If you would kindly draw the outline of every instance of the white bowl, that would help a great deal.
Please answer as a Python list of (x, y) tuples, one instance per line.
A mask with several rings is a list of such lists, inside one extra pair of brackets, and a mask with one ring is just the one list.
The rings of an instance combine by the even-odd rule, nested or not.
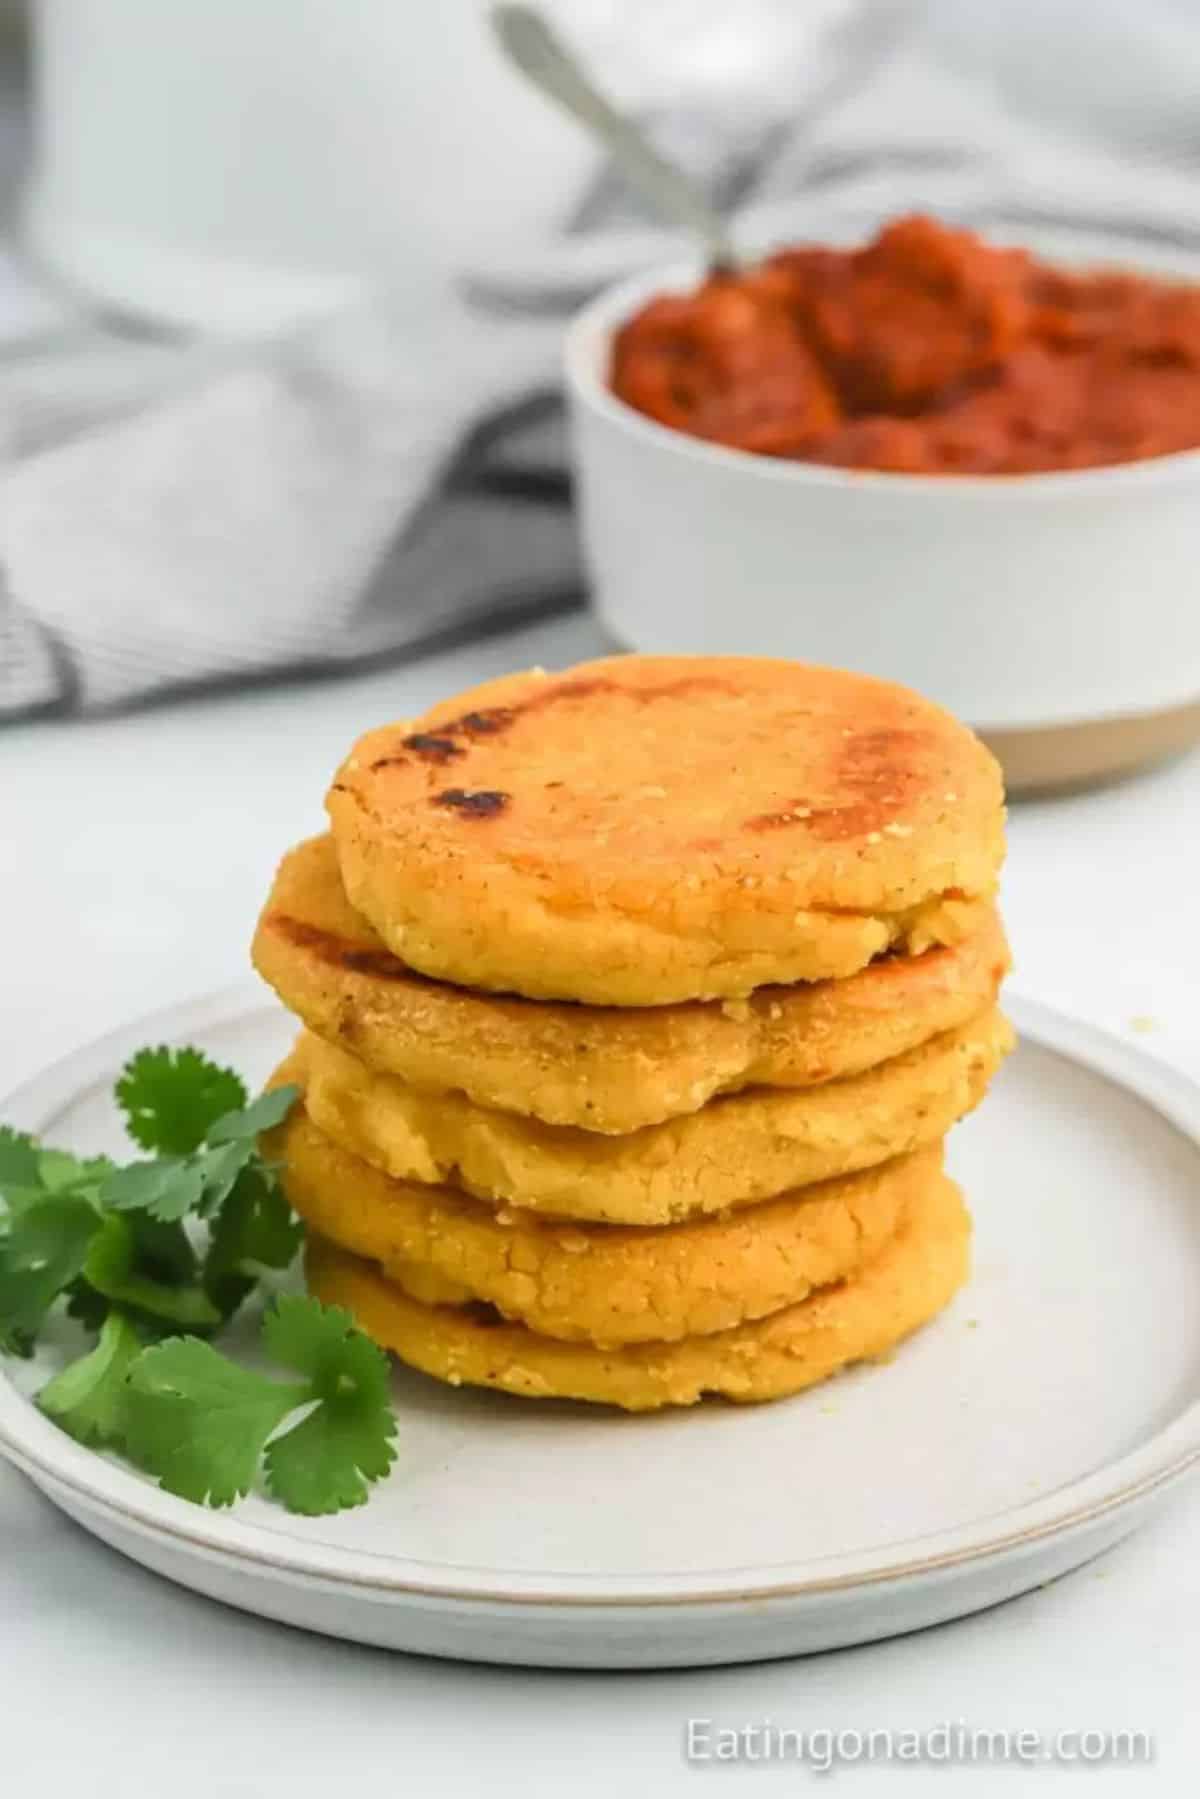
[[(567, 333), (566, 371), (584, 544), (596, 610), (618, 641), (646, 652), (734, 652), (792, 656), (898, 680), (947, 705), (993, 741), (1017, 785), (1046, 785), (1115, 771), (1200, 737), (1200, 450), (1104, 469), (1013, 476), (943, 477), (861, 472), (772, 459), (712, 445), (660, 426), (619, 400), (607, 387), (613, 331), (653, 294), (691, 288), (700, 270), (695, 263), (640, 277), (603, 295), (584, 310)], [(1196, 270), (1137, 252), (1139, 270), (1195, 274)], [(1103, 257), (1132, 267), (1129, 255)]]

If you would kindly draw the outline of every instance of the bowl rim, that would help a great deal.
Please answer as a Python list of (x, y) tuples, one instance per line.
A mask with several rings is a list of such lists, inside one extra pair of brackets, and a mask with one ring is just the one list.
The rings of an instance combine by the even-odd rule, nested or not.
[[(1003, 474), (916, 474), (838, 466), (772, 457), (707, 441), (653, 420), (615, 395), (599, 370), (617, 328), (655, 294), (685, 291), (694, 286), (704, 267), (700, 254), (660, 264), (606, 286), (570, 319), (562, 342), (562, 363), (568, 396), (578, 405), (649, 448), (737, 477), (819, 490), (960, 499), (968, 503), (1003, 504), (1027, 498), (1078, 500), (1108, 496), (1120, 488), (1136, 490), (1200, 481), (1200, 447), (1133, 461), (1086, 468)], [(1118, 255), (1132, 240), (1113, 234), (1111, 241), (1120, 266), (1140, 275), (1169, 275), (1173, 259), (1168, 255), (1143, 259)], [(1076, 260), (1075, 267), (1113, 267), (1114, 261), (1085, 255)], [(1181, 253), (1176, 266), (1198, 282), (1197, 266)], [(770, 245), (755, 247), (755, 256), (766, 253)], [(1031, 228), (1026, 237), (1034, 241), (1040, 234)]]

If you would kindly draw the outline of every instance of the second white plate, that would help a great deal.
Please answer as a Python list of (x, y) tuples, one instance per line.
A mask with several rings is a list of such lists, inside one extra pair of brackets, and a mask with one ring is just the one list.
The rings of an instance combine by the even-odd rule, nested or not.
[[(327, 1520), (297, 1520), (260, 1498), (220, 1515), (174, 1500), (120, 1463), (87, 1452), (53, 1429), (27, 1400), (51, 1364), (0, 1363), (0, 1447), (57, 1503), (107, 1543), (184, 1585), (265, 1616), (369, 1643), (439, 1655), (543, 1665), (638, 1667), (732, 1662), (823, 1649), (919, 1627), (1005, 1599), (1086, 1560), (1130, 1529), (1146, 1506), (1200, 1454), (1200, 1089), (1133, 1048), (1014, 999), (1023, 1042), (984, 1107), (952, 1137), (951, 1168), (966, 1186), (977, 1224), (974, 1280), (948, 1313), (880, 1367), (858, 1370), (790, 1402), (743, 1410), (717, 1405), (644, 1418), (448, 1389), (403, 1370), (395, 1378), (401, 1430), (398, 1466), (367, 1508)], [(281, 1055), (293, 1027), (279, 1009), (244, 991), (162, 1013), (68, 1059), (0, 1108), (2, 1118), (81, 1151), (118, 1148), (110, 1081), (125, 1055), (146, 1041), (195, 1041), (259, 1079)]]

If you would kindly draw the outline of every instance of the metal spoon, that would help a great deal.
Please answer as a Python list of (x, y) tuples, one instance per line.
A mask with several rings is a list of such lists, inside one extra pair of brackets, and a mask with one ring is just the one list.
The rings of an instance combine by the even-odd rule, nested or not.
[(731, 270), (738, 263), (724, 221), (689, 177), (659, 154), (637, 126), (600, 92), (574, 55), (534, 6), (508, 3), (494, 5), (490, 17), (500, 45), (516, 68), (603, 143), (632, 184), (670, 221), (679, 224), (701, 239), (713, 270)]

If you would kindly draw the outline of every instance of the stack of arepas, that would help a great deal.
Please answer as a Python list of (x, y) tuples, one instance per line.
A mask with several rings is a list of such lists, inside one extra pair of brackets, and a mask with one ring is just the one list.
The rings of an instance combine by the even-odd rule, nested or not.
[(297, 1082), (304, 1098), (274, 1141), (291, 1201), (310, 1225), (308, 1283), (408, 1363), (442, 1380), (647, 1409), (716, 1394), (747, 1402), (794, 1393), (853, 1361), (881, 1355), (943, 1307), (967, 1275), (970, 1219), (941, 1162), (945, 1132), (977, 1103), (1013, 1039), (995, 1001), (1009, 958), (993, 898), (1003, 851), (1003, 794), (996, 762), (963, 725), (906, 690), (849, 674), (767, 659), (627, 657), (501, 679), (359, 740), (327, 796), (332, 832), (296, 847), (282, 863), (254, 939), (254, 963), (306, 1028), (278, 1078)]

